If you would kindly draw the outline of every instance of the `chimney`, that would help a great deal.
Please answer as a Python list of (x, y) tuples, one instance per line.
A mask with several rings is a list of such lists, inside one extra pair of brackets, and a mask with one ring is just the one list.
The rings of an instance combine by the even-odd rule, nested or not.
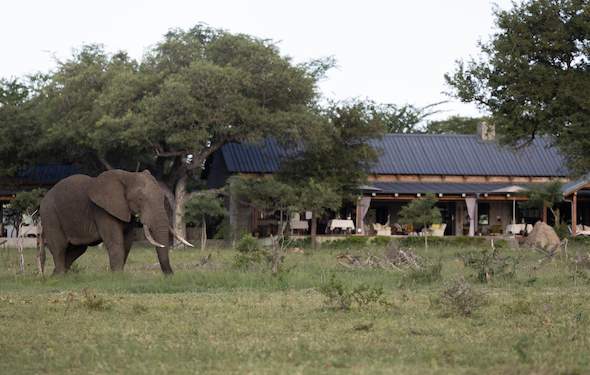
[(495, 139), (495, 126), (485, 121), (483, 121), (477, 124), (477, 134), (481, 140), (486, 141), (494, 141)]

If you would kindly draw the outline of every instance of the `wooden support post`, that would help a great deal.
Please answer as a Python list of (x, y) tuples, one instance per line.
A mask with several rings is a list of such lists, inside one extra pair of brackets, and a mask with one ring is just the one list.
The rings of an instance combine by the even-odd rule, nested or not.
[(356, 233), (359, 234), (363, 234), (363, 228), (361, 214), (361, 209), (360, 205), (361, 201), (361, 197), (357, 197), (356, 211), (355, 209), (356, 216), (355, 221), (356, 229)]
[(542, 221), (545, 223), (547, 223), (547, 213), (548, 209), (546, 205), (543, 206), (542, 217)]
[(577, 192), (574, 192), (572, 199), (571, 213), (572, 217), (571, 219), (572, 231), (572, 236), (576, 237), (577, 231)]

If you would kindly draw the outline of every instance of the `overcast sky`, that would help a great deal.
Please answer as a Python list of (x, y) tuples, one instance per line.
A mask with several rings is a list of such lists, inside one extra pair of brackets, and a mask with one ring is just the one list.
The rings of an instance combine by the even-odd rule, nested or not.
[[(73, 49), (87, 43), (102, 43), (108, 51), (127, 50), (132, 57), (140, 58), (146, 48), (160, 40), (169, 28), (186, 28), (201, 22), (212, 26), (278, 41), (283, 54), (291, 56), (296, 63), (323, 56), (335, 56), (338, 66), (321, 85), (324, 96), (337, 99), (360, 97), (386, 103), (424, 105), (449, 99), (442, 93), (448, 89), (445, 85), (443, 75), (453, 69), (455, 60), (477, 54), (477, 41), (487, 39), (494, 29), (493, 10), (495, 4), (503, 9), (510, 7), (510, 0), (438, 0), (388, 1), (367, 0), (361, 1), (303, 0), (279, 1), (275, 0), (143, 1), (103, 0), (99, 1), (63, 0), (42, 1), (20, 0), (2, 2), (0, 23), (0, 45), (2, 52), (0, 63), (0, 77), (16, 77), (38, 71), (46, 71), (55, 67), (55, 58), (66, 59)], [(447, 112), (437, 117), (445, 117), (455, 114), (478, 115), (475, 106), (453, 102), (440, 107)]]

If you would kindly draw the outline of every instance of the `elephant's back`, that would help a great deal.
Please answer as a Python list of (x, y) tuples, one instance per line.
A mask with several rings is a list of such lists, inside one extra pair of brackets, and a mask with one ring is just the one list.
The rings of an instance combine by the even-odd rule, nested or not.
[(60, 181), (47, 192), (41, 203), (41, 212), (49, 210), (57, 210), (59, 215), (77, 216), (81, 211), (85, 211), (90, 204), (87, 192), (93, 181), (92, 177), (85, 175), (72, 175)]

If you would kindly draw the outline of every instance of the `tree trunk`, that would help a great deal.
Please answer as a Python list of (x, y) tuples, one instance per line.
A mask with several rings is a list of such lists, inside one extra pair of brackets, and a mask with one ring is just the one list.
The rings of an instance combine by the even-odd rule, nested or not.
[[(184, 218), (185, 214), (185, 208), (187, 195), (186, 192), (186, 188), (188, 176), (185, 173), (177, 182), (175, 189), (175, 193), (174, 197), (175, 201), (174, 212), (174, 228), (179, 235), (183, 238), (186, 238), (186, 227)], [(181, 243), (174, 237), (174, 247)]]
[(317, 249), (317, 218), (316, 214), (312, 211), (311, 228), (310, 236), (311, 238), (311, 244), (313, 249)]
[(554, 208), (550, 208), (552, 214), (554, 218), (554, 226), (556, 227), (560, 225), (560, 211), (558, 208), (552, 209)]

